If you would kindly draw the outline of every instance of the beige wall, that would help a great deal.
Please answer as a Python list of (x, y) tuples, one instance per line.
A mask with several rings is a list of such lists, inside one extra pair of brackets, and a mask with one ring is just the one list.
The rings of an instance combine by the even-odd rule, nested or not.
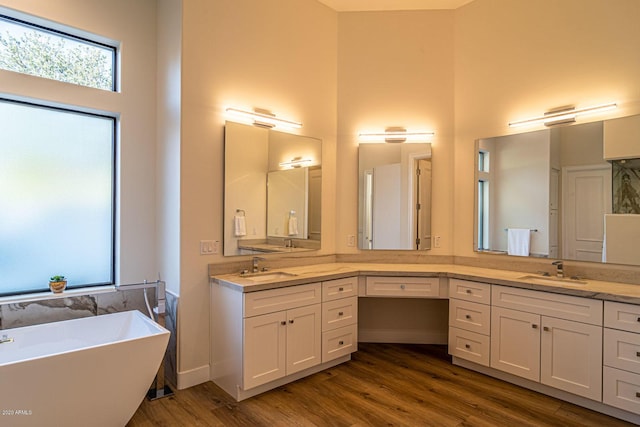
[(454, 42), (453, 35), (454, 11), (413, 11), (409, 12), (352, 12), (339, 14), (338, 43), (338, 124), (337, 187), (336, 253), (357, 253), (357, 248), (347, 247), (347, 235), (358, 235), (358, 185), (358, 131), (380, 131), (388, 127), (399, 126), (415, 130), (433, 130), (436, 134), (432, 142), (433, 172), (433, 209), (432, 234), (441, 236), (442, 248), (429, 251), (435, 255), (452, 255), (453, 139), (453, 91), (454, 75), (453, 62)]
[[(640, 12), (640, 2), (633, 0), (535, 0), (476, 0), (456, 11), (455, 37), (455, 200), (453, 208), (455, 229), (454, 255), (477, 257), (473, 250), (473, 170), (474, 164), (473, 149), (474, 139), (517, 132), (506, 127), (509, 121), (535, 116), (555, 107), (571, 104), (586, 106), (615, 101), (621, 105), (610, 117), (640, 113), (640, 57), (637, 52), (640, 41), (640, 27), (636, 22)], [(588, 120), (602, 119), (594, 116)]]
[(337, 68), (337, 14), (314, 0), (235, 0), (231, 1), (183, 0), (181, 178), (181, 241), (179, 329), (179, 382), (188, 386), (208, 379), (209, 349), (209, 288), (206, 265), (213, 262), (237, 261), (239, 258), (225, 259), (221, 255), (199, 256), (199, 241), (203, 239), (221, 240), (223, 233), (223, 142), (224, 108), (230, 106), (250, 109), (254, 107), (266, 108), (283, 117), (302, 122), (304, 127), (298, 133), (323, 139), (323, 210), (328, 213), (323, 216), (322, 253), (334, 253), (335, 171), (335, 148)]

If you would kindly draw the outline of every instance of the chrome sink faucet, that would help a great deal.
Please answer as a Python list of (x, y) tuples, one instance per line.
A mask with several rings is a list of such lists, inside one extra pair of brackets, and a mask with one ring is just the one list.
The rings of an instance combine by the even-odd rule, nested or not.
[(257, 256), (252, 258), (252, 273), (256, 273), (259, 272), (259, 261), (264, 260), (266, 258), (258, 257)]
[(559, 278), (564, 278), (563, 260), (559, 260), (554, 262), (551, 264), (557, 266), (556, 275)]

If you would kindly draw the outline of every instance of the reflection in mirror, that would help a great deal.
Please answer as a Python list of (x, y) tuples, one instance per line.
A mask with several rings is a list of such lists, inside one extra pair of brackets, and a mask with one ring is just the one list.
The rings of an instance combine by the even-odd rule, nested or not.
[[(476, 203), (474, 249), (481, 252), (571, 260), (640, 265), (640, 258), (619, 257), (620, 252), (633, 252), (623, 236), (640, 233), (640, 214), (630, 219), (612, 212), (614, 196), (613, 192), (615, 172), (603, 146), (608, 145), (609, 151), (617, 144), (612, 132), (607, 133), (612, 121), (605, 121), (553, 128), (520, 134), (476, 140)], [(607, 144), (602, 143), (607, 134)], [(640, 181), (636, 181), (636, 186), (640, 187)], [(624, 172), (616, 174), (623, 177)]]
[(413, 143), (409, 144), (359, 144), (359, 214), (358, 245), (360, 249), (382, 249), (427, 250), (431, 248), (431, 145), (424, 143)]
[(320, 249), (321, 195), (321, 140), (233, 122), (226, 122), (225, 131), (224, 256), (279, 252), (294, 252)]

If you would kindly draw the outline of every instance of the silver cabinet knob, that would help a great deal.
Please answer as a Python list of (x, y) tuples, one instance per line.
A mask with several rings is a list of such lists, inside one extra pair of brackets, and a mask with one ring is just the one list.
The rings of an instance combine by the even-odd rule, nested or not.
[(403, 284), (401, 284), (400, 287), (400, 289), (404, 290), (405, 289), (405, 285)]

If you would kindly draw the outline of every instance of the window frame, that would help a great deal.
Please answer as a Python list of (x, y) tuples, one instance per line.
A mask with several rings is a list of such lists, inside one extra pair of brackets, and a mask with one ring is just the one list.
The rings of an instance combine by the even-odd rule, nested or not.
[[(112, 83), (110, 92), (117, 92), (119, 85), (118, 79), (119, 73), (118, 65), (119, 47), (105, 42), (101, 42), (93, 39), (54, 28), (6, 14), (6, 11), (0, 8), (0, 20), (11, 22), (28, 28), (32, 28), (42, 32), (65, 38), (74, 41), (83, 43), (88, 45), (106, 49), (111, 52), (112, 72)], [(32, 76), (56, 81), (63, 83), (75, 84), (50, 78), (32, 75)], [(105, 90), (91, 86), (78, 85), (80, 86), (100, 90)]]
[[(76, 109), (67, 106), (65, 107), (32, 101), (26, 101), (17, 99), (9, 98), (0, 94), (0, 102), (5, 102), (23, 105), (31, 107), (81, 115), (102, 118), (111, 120), (112, 124), (111, 159), (111, 176), (110, 180), (111, 188), (111, 220), (110, 225), (111, 229), (110, 266), (109, 272), (110, 276), (109, 282), (94, 283), (70, 285), (66, 289), (76, 289), (99, 286), (111, 286), (115, 284), (117, 256), (117, 223), (118, 201), (118, 190), (117, 181), (119, 172), (118, 167), (119, 140), (118, 135), (118, 124), (119, 120), (116, 114), (113, 115), (86, 111), (80, 108)], [(37, 289), (23, 290), (19, 292), (0, 292), (0, 297), (34, 294), (49, 291), (47, 287)]]

